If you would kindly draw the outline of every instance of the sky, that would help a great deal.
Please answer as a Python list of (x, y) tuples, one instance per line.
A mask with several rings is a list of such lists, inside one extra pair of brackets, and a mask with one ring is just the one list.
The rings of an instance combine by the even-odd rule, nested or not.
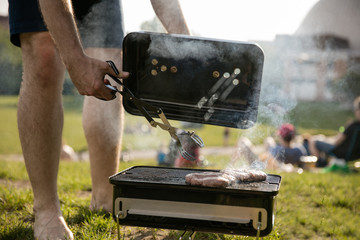
[[(274, 39), (277, 34), (290, 34), (294, 33), (309, 10), (319, 0), (180, 0), (181, 5), (190, 30), (200, 36), (243, 41), (254, 40), (270, 41)], [(149, 0), (123, 0), (124, 19), (126, 32), (139, 31), (141, 23), (145, 21), (150, 20), (155, 16)], [(0, 15), (7, 15), (8, 0), (0, 0)]]

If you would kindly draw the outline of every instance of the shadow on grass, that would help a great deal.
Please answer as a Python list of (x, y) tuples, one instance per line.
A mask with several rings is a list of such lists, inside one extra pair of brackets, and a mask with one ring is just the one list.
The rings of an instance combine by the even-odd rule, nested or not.
[(77, 210), (76, 213), (71, 216), (68, 216), (66, 219), (67, 223), (71, 225), (76, 225), (83, 224), (94, 218), (101, 218), (108, 219), (112, 217), (111, 213), (102, 210), (98, 211), (94, 211), (90, 210), (88, 206), (76, 206)]
[(3, 231), (5, 232), (0, 233), (0, 240), (33, 240), (33, 230), (31, 225), (25, 225), (21, 223), (17, 226), (13, 226), (9, 227), (8, 231)]

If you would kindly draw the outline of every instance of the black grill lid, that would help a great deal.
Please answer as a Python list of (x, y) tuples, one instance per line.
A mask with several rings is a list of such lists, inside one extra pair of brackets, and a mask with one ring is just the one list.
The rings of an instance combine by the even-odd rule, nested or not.
[[(123, 42), (123, 70), (130, 72), (130, 77), (124, 80), (124, 84), (133, 92), (135, 96), (151, 104), (161, 108), (169, 119), (239, 128), (249, 128), (256, 122), (264, 57), (262, 50), (256, 44), (179, 35), (138, 32), (127, 34)], [(124, 106), (127, 112), (137, 115), (141, 115), (136, 107), (131, 102), (124, 100)]]

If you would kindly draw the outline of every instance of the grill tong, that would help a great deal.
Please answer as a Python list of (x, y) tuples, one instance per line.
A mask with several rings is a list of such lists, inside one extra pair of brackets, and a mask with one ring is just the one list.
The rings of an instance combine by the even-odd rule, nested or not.
[[(173, 140), (176, 141), (176, 145), (182, 156), (186, 159), (192, 161), (196, 160), (195, 156), (194, 156), (189, 153), (195, 146), (203, 147), (204, 143), (202, 139), (197, 135), (193, 132), (186, 131), (173, 127), (169, 122), (161, 108), (158, 108), (146, 102), (135, 97), (133, 93), (116, 77), (110, 74), (108, 74), (114, 81), (123, 87), (123, 91), (118, 90), (116, 86), (108, 84), (104, 85), (111, 90), (112, 90), (114, 95), (118, 92), (127, 100), (133, 103), (136, 107), (147, 120), (151, 126), (156, 128), (158, 126), (162, 129), (169, 132), (170, 135)], [(148, 110), (154, 112), (161, 119), (163, 123), (158, 122), (153, 119), (148, 112)], [(117, 76), (119, 73), (118, 69), (112, 61), (106, 61), (112, 68)]]

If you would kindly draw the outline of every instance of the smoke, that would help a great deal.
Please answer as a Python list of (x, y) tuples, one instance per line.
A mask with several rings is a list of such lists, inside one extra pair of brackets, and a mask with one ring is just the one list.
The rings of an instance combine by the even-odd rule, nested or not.
[(212, 58), (221, 58), (221, 53), (212, 43), (203, 41), (189, 40), (185, 41), (180, 38), (166, 38), (160, 35), (151, 35), (151, 43), (148, 50), (148, 54), (156, 56), (166, 58), (170, 58), (176, 61), (181, 60), (185, 60), (190, 58), (201, 62), (205, 62)]
[[(236, 44), (224, 41), (220, 41), (215, 43), (205, 40), (191, 39), (184, 39), (181, 37), (164, 37), (164, 35), (151, 35), (151, 43), (148, 49), (148, 54), (151, 56), (185, 62), (189, 59), (196, 60), (202, 67), (206, 67), (207, 62), (215, 59), (219, 62), (230, 62), (235, 61), (239, 68), (232, 66), (230, 70), (219, 69), (217, 81), (209, 86), (207, 93), (203, 96), (199, 96), (196, 106), (199, 110), (207, 109), (204, 115), (205, 122), (212, 118), (217, 110), (215, 104), (220, 101), (226, 103), (231, 93), (236, 89), (241, 89), (240, 92), (244, 96), (239, 96), (234, 99), (239, 105), (239, 100), (244, 101), (243, 106), (247, 105), (247, 117), (248, 119), (243, 118), (238, 122), (234, 124), (241, 128), (251, 127), (254, 123), (258, 109), (260, 88), (261, 86), (260, 81), (262, 72), (263, 60), (262, 51), (255, 48), (248, 49), (247, 47), (253, 44), (248, 43), (238, 43)], [(254, 154), (250, 154), (248, 150), (251, 148), (244, 144), (240, 144), (240, 142), (244, 143), (244, 139), (239, 139), (238, 152), (233, 155), (234, 159), (240, 156), (241, 160), (236, 159), (232, 164), (250, 165), (251, 168), (262, 169), (266, 168), (266, 163), (258, 161)], [(283, 106), (272, 101), (263, 107), (272, 115), (276, 114), (279, 118), (273, 121), (280, 124), (286, 113), (291, 107)], [(262, 131), (251, 130), (247, 130), (245, 134), (256, 135), (261, 135), (263, 139), (270, 134)], [(234, 121), (232, 116), (228, 116), (229, 121)], [(274, 93), (273, 96), (278, 97), (279, 93)], [(254, 101), (248, 105), (246, 101)], [(249, 98), (244, 97), (250, 95)]]
[[(275, 157), (281, 159), (281, 156), (272, 156), (269, 154), (265, 154), (269, 145), (268, 140), (275, 135), (276, 130), (284, 123), (293, 121), (291, 113), (297, 105), (298, 102), (294, 96), (289, 92), (284, 91), (284, 85), (285, 81), (283, 76), (284, 68), (281, 58), (273, 59), (271, 56), (267, 55), (267, 49), (265, 49), (265, 60), (261, 85), (260, 102), (259, 100), (257, 122), (252, 128), (240, 131), (235, 151), (232, 157), (229, 167), (238, 168), (249, 168), (253, 169), (264, 170), (271, 166)], [(277, 154), (283, 154), (281, 151)]]
[(124, 37), (123, 24), (123, 20), (120, 13), (121, 6), (119, 0), (114, 0), (112, 1), (99, 1), (99, 3), (93, 4), (90, 9), (84, 9), (83, 6), (77, 6), (77, 1), (73, 1), (73, 6), (74, 8), (79, 30), (82, 43), (85, 48), (91, 47), (102, 48), (122, 48), (122, 41)]
[[(184, 39), (181, 37), (167, 37), (155, 34), (151, 36), (151, 43), (148, 49), (148, 54), (151, 56), (185, 62), (190, 59), (195, 59), (199, 64), (201, 68), (206, 68), (207, 63), (211, 64), (213, 59), (219, 59), (223, 61), (233, 61), (233, 59), (240, 59), (241, 63), (239, 69), (233, 67), (225, 73), (220, 71), (216, 82), (209, 85), (205, 95), (198, 97), (195, 107), (201, 110), (207, 108), (204, 118), (205, 122), (210, 119), (215, 115), (217, 108), (213, 106), (220, 101), (226, 102), (228, 97), (233, 91), (239, 87), (239, 83), (243, 83), (242, 88), (248, 84), (250, 90), (243, 90), (248, 94), (253, 94), (252, 98), (253, 104), (248, 105), (248, 111), (252, 113), (247, 116), (247, 118), (236, 123), (239, 128), (253, 127), (249, 129), (241, 131), (235, 152), (230, 163), (232, 167), (244, 166), (261, 170), (265, 170), (268, 164), (268, 159), (259, 160), (256, 146), (250, 146), (245, 139), (249, 139), (257, 144), (261, 144), (258, 139), (264, 139), (273, 135), (275, 130), (282, 124), (286, 122), (291, 122), (289, 113), (297, 106), (297, 100), (288, 92), (284, 91), (284, 65), (280, 57), (279, 59), (265, 58), (266, 61), (263, 67), (263, 57), (256, 51), (249, 51), (243, 56), (244, 50), (242, 47), (251, 43), (235, 44), (231, 44), (219, 43), (215, 44), (206, 40), (190, 39)], [(258, 79), (253, 82), (248, 82), (249, 78), (247, 74), (252, 75), (253, 79)], [(248, 70), (246, 62), (250, 59), (252, 63)], [(252, 117), (257, 114), (257, 124), (254, 123), (255, 119)], [(235, 121), (232, 117), (228, 116), (229, 121)], [(236, 101), (242, 100), (239, 96)], [(260, 67), (264, 69), (255, 69)]]

